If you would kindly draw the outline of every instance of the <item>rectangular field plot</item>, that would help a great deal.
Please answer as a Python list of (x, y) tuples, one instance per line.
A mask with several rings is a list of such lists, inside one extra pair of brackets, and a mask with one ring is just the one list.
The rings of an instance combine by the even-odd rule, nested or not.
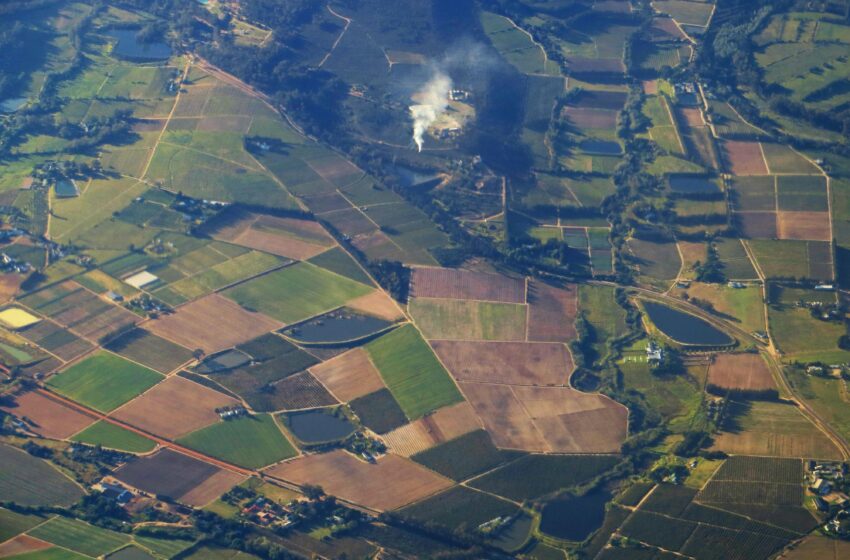
[(236, 419), (219, 422), (183, 437), (178, 441), (183, 445), (228, 462), (250, 468), (260, 468), (296, 455), (297, 451), (283, 434), (273, 417), (267, 414), (242, 416)]
[(328, 493), (378, 511), (393, 510), (426, 497), (451, 486), (452, 482), (413, 462), (391, 454), (385, 455), (374, 464), (370, 464), (341, 449), (329, 453), (310, 455), (275, 466), (267, 471), (269, 475), (300, 484), (320, 484)]
[(712, 481), (747, 481), (780, 483), (800, 485), (803, 480), (803, 461), (799, 459), (790, 459), (734, 456), (728, 459), (714, 475)]
[(157, 336), (143, 329), (138, 328), (129, 331), (110, 342), (105, 348), (126, 358), (151, 368), (162, 373), (169, 373), (181, 365), (193, 359), (192, 353), (189, 349)]
[(466, 401), (452, 405), (444, 407), (411, 423), (390, 432), (383, 437), (393, 452), (406, 457), (440, 444), (481, 428), (481, 424), (471, 406)]
[(58, 439), (64, 439), (80, 431), (94, 422), (93, 418), (57, 402), (35, 391), (31, 391), (15, 395), (11, 403), (3, 404), (0, 409), (19, 418), (27, 418), (27, 425), (30, 430), (44, 437)]
[(820, 241), (829, 242), (831, 239), (831, 232), (829, 214), (828, 212), (777, 212), (778, 226), (778, 236), (780, 239), (803, 240)]
[(171, 340), (187, 348), (199, 348), (211, 353), (236, 345), (283, 326), (281, 322), (255, 311), (249, 311), (238, 304), (217, 294), (213, 294), (180, 307), (174, 314), (163, 316), (146, 324), (146, 329), (163, 338)]
[(785, 211), (824, 212), (828, 212), (827, 188), (825, 176), (784, 176), (777, 176), (777, 186), (778, 210)]
[(384, 388), (352, 400), (349, 404), (352, 410), (358, 417), (362, 424), (378, 434), (384, 434), (402, 426), (407, 423), (407, 417), (389, 390)]
[(154, 441), (128, 430), (106, 421), (99, 421), (81, 432), (74, 435), (73, 440), (95, 446), (99, 445), (105, 448), (132, 453), (146, 453), (152, 451), (157, 445)]
[(169, 449), (164, 449), (153, 455), (138, 458), (124, 465), (115, 471), (113, 475), (119, 480), (133, 487), (148, 493), (156, 495), (167, 496), (173, 499), (179, 499), (221, 471), (219, 468)]
[(747, 391), (764, 391), (776, 388), (775, 382), (769, 369), (763, 358), (758, 353), (744, 354), (726, 354), (722, 353), (715, 356), (708, 373), (708, 383), (722, 389), (727, 389)]
[(828, 363), (841, 362), (848, 357), (848, 353), (839, 349), (838, 344), (839, 337), (845, 334), (844, 325), (833, 321), (823, 321), (812, 316), (808, 309), (788, 306), (769, 306), (770, 332), (776, 344), (786, 356), (808, 361), (824, 361)]
[(660, 242), (633, 238), (628, 240), (628, 248), (632, 254), (640, 276), (650, 280), (667, 281), (676, 278), (681, 267), (681, 259), (674, 242)]
[(478, 429), (429, 449), (420, 452), (412, 456), (413, 460), (443, 475), (458, 481), (467, 479), (477, 474), (491, 470), (504, 463), (522, 456), (522, 453), (497, 449), (486, 431)]
[(347, 402), (357, 398), (384, 388), (383, 381), (378, 371), (371, 362), (367, 353), (361, 348), (355, 348), (327, 361), (310, 368), (311, 373), (340, 401)]
[(751, 239), (774, 239), (778, 237), (779, 232), (776, 212), (735, 212), (733, 215), (733, 220), (743, 237)]
[(730, 429), (726, 430), (726, 425), (721, 426), (721, 432), (715, 436), (713, 449), (721, 450), (734, 454), (782, 457), (809, 457), (827, 459), (838, 458), (840, 454), (832, 442), (804, 417), (797, 407), (790, 404), (767, 402), (742, 402), (730, 402), (727, 423)]
[(777, 210), (776, 178), (772, 176), (752, 176), (748, 177), (736, 177), (731, 180), (731, 203), (733, 210), (740, 212), (773, 211)]
[(215, 409), (238, 406), (240, 402), (218, 392), (177, 376), (172, 376), (115, 412), (114, 417), (153, 434), (170, 439), (176, 438), (219, 421), (219, 416)]
[(512, 503), (475, 490), (461, 486), (457, 486), (427, 499), (414, 505), (402, 509), (399, 513), (424, 522), (433, 522), (449, 527), (453, 527), (463, 523), (469, 523), (476, 526), (501, 516), (510, 517), (518, 512), (518, 507)]
[(720, 143), (720, 149), (728, 171), (732, 174), (740, 176), (753, 175), (767, 175), (769, 172), (764, 159), (761, 146), (758, 142), (751, 142), (741, 141), (725, 140)]
[(299, 263), (252, 280), (226, 291), (225, 295), (243, 307), (262, 311), (272, 317), (288, 324), (294, 323), (336, 308), (350, 300), (368, 294), (372, 288), (333, 273), (308, 263)]
[(29, 535), (88, 556), (98, 557), (122, 547), (130, 541), (129, 535), (103, 529), (78, 520), (57, 516), (29, 533)]
[(433, 410), (463, 400), (454, 383), (417, 330), (411, 325), (405, 325), (368, 344), (366, 349), (388, 388), (409, 419), (415, 419)]
[(409, 304), (410, 312), (425, 337), (429, 339), (498, 340), (525, 340), (526, 332), (526, 306), (517, 304), (498, 303), (463, 300), (420, 298), (412, 298)]
[(525, 280), (510, 278), (502, 275), (454, 269), (426, 267), (428, 268), (414, 268), (411, 280), (411, 294), (420, 297), (480, 300), (507, 303), (525, 303)]
[[(577, 289), (575, 285), (554, 286), (537, 281), (528, 280), (527, 296), (528, 304), (528, 323), (527, 332), (529, 341), (542, 342), (569, 342), (577, 336), (574, 324), (577, 311)], [(595, 249), (594, 244), (594, 237), (591, 233), (590, 238), (591, 249)], [(607, 246), (607, 233), (604, 241)]]
[(4, 465), (0, 473), (0, 500), (14, 502), (26, 506), (69, 506), (84, 495), (81, 487), (45, 461), (37, 458), (22, 450), (0, 443), (0, 464)]
[(815, 174), (820, 175), (821, 171), (815, 164), (788, 146), (781, 144), (766, 143), (761, 145), (764, 151), (764, 156), (770, 173), (777, 174)]
[(458, 381), (500, 383), (523, 385), (566, 385), (573, 368), (572, 358), (565, 345), (559, 343), (481, 342), (440, 340), (431, 342), (434, 349), (441, 361)]
[(101, 412), (108, 412), (125, 403), (141, 393), (157, 384), (164, 377), (157, 372), (104, 351), (100, 351), (48, 380), (47, 385), (57, 392), (71, 399)]

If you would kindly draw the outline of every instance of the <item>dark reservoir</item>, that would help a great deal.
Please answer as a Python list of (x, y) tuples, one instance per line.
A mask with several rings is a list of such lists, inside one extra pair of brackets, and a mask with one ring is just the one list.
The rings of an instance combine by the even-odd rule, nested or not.
[(129, 28), (131, 29), (110, 29), (106, 34), (118, 41), (112, 52), (115, 56), (129, 60), (140, 61), (155, 61), (168, 59), (171, 55), (171, 49), (169, 45), (163, 42), (159, 42), (143, 43), (138, 41), (137, 36), (139, 29)]
[(299, 342), (310, 344), (331, 344), (358, 340), (379, 332), (392, 324), (388, 321), (342, 309), (321, 316), (288, 328), (283, 331), (285, 335)]
[(582, 541), (602, 525), (605, 513), (605, 504), (613, 497), (605, 489), (597, 488), (580, 497), (571, 496), (555, 499), (546, 504), (543, 509), (539, 530), (551, 536), (571, 541)]
[(286, 422), (291, 432), (301, 441), (307, 443), (318, 443), (338, 440), (346, 437), (354, 431), (355, 426), (342, 415), (338, 416), (323, 410), (311, 410), (311, 411), (291, 413), (286, 416)]
[(646, 301), (644, 307), (650, 319), (660, 331), (677, 342), (687, 345), (714, 346), (723, 346), (731, 344), (733, 340), (726, 334), (702, 319), (688, 313), (682, 312), (658, 303)]

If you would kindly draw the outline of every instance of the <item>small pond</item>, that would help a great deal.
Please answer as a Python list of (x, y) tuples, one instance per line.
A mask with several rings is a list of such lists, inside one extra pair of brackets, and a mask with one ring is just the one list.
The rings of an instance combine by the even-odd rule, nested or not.
[(62, 198), (70, 198), (79, 196), (79, 191), (76, 185), (72, 180), (64, 179), (59, 179), (55, 185), (55, 196)]
[(234, 349), (230, 349), (206, 357), (198, 366), (193, 369), (199, 373), (213, 373), (232, 369), (246, 365), (251, 362), (251, 356), (239, 350)]
[(554, 537), (577, 542), (582, 541), (602, 525), (605, 514), (605, 505), (612, 497), (610, 493), (602, 488), (597, 488), (580, 497), (570, 496), (555, 499), (549, 502), (543, 507), (540, 528), (542, 532)]
[(342, 414), (336, 415), (328, 411), (320, 410), (313, 410), (302, 412), (290, 413), (286, 415), (287, 426), (298, 439), (306, 443), (317, 443), (333, 441), (347, 437), (355, 430), (355, 426), (345, 418)]
[(583, 140), (579, 145), (580, 149), (588, 153), (607, 155), (621, 155), (622, 149), (619, 143), (615, 141), (596, 139)]
[(27, 103), (27, 98), (19, 97), (21, 98), (11, 98), (0, 101), (0, 113), (13, 113), (17, 111), (23, 107)]
[(704, 320), (688, 313), (682, 312), (659, 303), (645, 301), (643, 305), (650, 319), (660, 331), (672, 339), (682, 344), (689, 345), (712, 346), (725, 346), (733, 343), (733, 339)]
[(299, 342), (310, 344), (330, 344), (358, 340), (381, 331), (393, 323), (384, 320), (350, 311), (346, 309), (340, 309), (285, 329), (283, 333), (287, 336)]
[(405, 166), (397, 165), (393, 168), (400, 179), (402, 185), (406, 188), (414, 187), (428, 183), (440, 180), (440, 176), (435, 173), (425, 173)]
[(528, 539), (533, 524), (533, 520), (530, 516), (522, 514), (510, 523), (510, 525), (501, 530), (493, 540), (493, 544), (506, 551), (511, 552), (522, 546)]
[(171, 48), (167, 43), (161, 42), (142, 43), (138, 41), (137, 37), (138, 29), (132, 28), (127, 29), (111, 29), (107, 31), (106, 35), (118, 40), (112, 52), (115, 56), (131, 60), (142, 61), (147, 61), (166, 60), (171, 56), (172, 52)]
[(669, 183), (672, 190), (678, 193), (692, 194), (697, 193), (720, 193), (720, 188), (710, 177), (699, 175), (675, 174), (669, 176)]

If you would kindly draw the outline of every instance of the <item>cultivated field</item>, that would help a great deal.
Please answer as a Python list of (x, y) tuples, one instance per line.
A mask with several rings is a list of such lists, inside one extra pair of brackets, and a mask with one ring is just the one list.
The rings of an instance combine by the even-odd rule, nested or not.
[(119, 480), (131, 486), (152, 494), (168, 496), (174, 499), (178, 499), (200, 485), (209, 478), (221, 471), (221, 469), (169, 449), (164, 449), (151, 456), (139, 458), (122, 466), (114, 472), (114, 476)]
[(152, 451), (156, 446), (155, 442), (134, 432), (128, 430), (106, 421), (99, 421), (81, 432), (74, 435), (72, 440), (93, 445), (99, 445), (105, 448), (134, 453), (146, 453)]
[(409, 310), (419, 328), (427, 339), (524, 341), (526, 336), (526, 320), (527, 310), (525, 305), (464, 300), (424, 298), (419, 297), (410, 299)]
[(776, 388), (775, 382), (767, 365), (764, 360), (758, 353), (732, 354), (721, 353), (715, 356), (709, 369), (708, 378), (708, 383), (724, 389), (733, 389), (747, 391), (760, 391)]
[(442, 362), (458, 381), (496, 383), (523, 385), (566, 385), (574, 368), (571, 356), (564, 344), (556, 343), (492, 342), (440, 341), (432, 341), (432, 346)]
[(0, 444), (0, 464), (4, 465), (0, 473), (0, 500), (14, 502), (26, 506), (68, 506), (77, 501), (84, 494), (80, 487), (45, 461), (38, 459), (24, 451), (4, 444)]
[(306, 260), (319, 254), (336, 244), (333, 239), (317, 222), (290, 218), (284, 218), (247, 212), (241, 212), (236, 215), (226, 217), (227, 222), (219, 225), (210, 233), (214, 238), (281, 256), (301, 260)]
[(379, 373), (370, 360), (366, 352), (361, 348), (356, 348), (310, 368), (311, 373), (340, 401), (346, 402), (381, 389), (384, 385)]
[(193, 358), (192, 353), (189, 349), (157, 336), (143, 329), (134, 329), (118, 337), (104, 347), (109, 350), (131, 360), (142, 364), (161, 373), (169, 373)]
[(130, 540), (130, 536), (122, 533), (106, 530), (72, 518), (57, 516), (46, 523), (31, 531), (30, 535), (37, 538), (91, 557), (99, 557), (126, 545)]
[(173, 341), (191, 349), (201, 348), (208, 354), (236, 345), (283, 326), (283, 324), (261, 313), (247, 310), (235, 303), (217, 294), (213, 294), (180, 307), (174, 314), (163, 316), (146, 324), (146, 328), (159, 336)]
[(727, 169), (732, 175), (767, 175), (769, 172), (762, 154), (761, 145), (756, 142), (725, 140), (719, 143)]
[(180, 500), (184, 503), (196, 507), (204, 507), (238, 484), (245, 480), (244, 476), (225, 470), (220, 470), (208, 478), (191, 490), (181, 496)]
[(113, 414), (114, 417), (153, 434), (169, 439), (174, 439), (219, 421), (219, 415), (214, 411), (217, 408), (238, 406), (240, 402), (223, 394), (178, 376), (171, 376), (142, 395), (123, 406)]
[(391, 393), (388, 389), (381, 389), (351, 401), (349, 404), (364, 426), (379, 434), (384, 434), (407, 423), (407, 417)]
[(454, 269), (436, 268), (413, 268), (410, 291), (413, 296), (420, 297), (459, 299), (467, 299), (508, 303), (525, 303), (525, 284), (524, 280), (510, 278), (501, 275)]
[(156, 384), (164, 378), (159, 373), (102, 350), (91, 356), (49, 379), (46, 384), (57, 392), (75, 401), (102, 412), (110, 412)]
[(831, 242), (832, 234), (830, 226), (829, 214), (826, 212), (778, 212), (778, 238), (783, 239), (821, 241)]
[(481, 428), (481, 424), (469, 403), (464, 402), (442, 408), (411, 423), (396, 429), (384, 436), (384, 440), (393, 452), (403, 456), (408, 457), (417, 453)]
[(16, 537), (0, 544), (0, 558), (13, 557), (27, 553), (46, 549), (50, 548), (50, 544), (26, 535), (20, 535)]
[(271, 475), (300, 484), (310, 484), (321, 485), (328, 493), (378, 511), (393, 510), (431, 495), (450, 486), (451, 481), (436, 474), (413, 462), (391, 454), (385, 455), (374, 465), (361, 460), (345, 451), (337, 450), (327, 453), (307, 456), (275, 466), (266, 472)]
[(64, 439), (83, 429), (93, 423), (94, 419), (75, 410), (67, 407), (34, 391), (15, 395), (13, 404), (0, 405), (0, 409), (21, 418), (27, 417), (29, 429), (45, 438)]
[(222, 421), (178, 439), (181, 444), (217, 458), (242, 466), (252, 468), (260, 468), (287, 458), (294, 457), (298, 453), (283, 434), (272, 416), (264, 414), (239, 417), (232, 420)]
[(538, 342), (568, 342), (576, 338), (576, 332), (574, 324), (577, 308), (577, 288), (574, 284), (558, 288), (538, 281), (528, 281), (528, 340)]

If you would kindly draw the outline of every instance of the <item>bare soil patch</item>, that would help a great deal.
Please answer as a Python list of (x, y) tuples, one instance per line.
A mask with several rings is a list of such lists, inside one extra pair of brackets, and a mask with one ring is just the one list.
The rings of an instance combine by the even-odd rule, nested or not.
[(258, 312), (249, 311), (228, 299), (217, 294), (212, 294), (178, 308), (174, 314), (164, 316), (149, 322), (145, 325), (147, 329), (164, 338), (169, 339), (190, 349), (201, 348), (207, 353), (212, 353), (250, 340), (268, 332), (281, 328), (284, 324)]
[(576, 338), (575, 319), (577, 312), (577, 289), (575, 285), (567, 285), (561, 288), (556, 287), (537, 281), (529, 281), (528, 292), (528, 340), (546, 342), (568, 342)]
[(224, 470), (220, 470), (208, 478), (200, 484), (180, 497), (180, 501), (189, 505), (196, 507), (202, 507), (207, 505), (218, 498), (234, 486), (242, 482), (246, 477), (239, 474)]
[(403, 318), (403, 314), (399, 307), (386, 293), (381, 290), (377, 290), (355, 299), (349, 301), (346, 306), (352, 309), (390, 321), (394, 321)]
[(732, 354), (722, 353), (715, 356), (714, 360), (709, 368), (708, 377), (708, 382), (718, 387), (726, 389), (736, 389), (756, 391), (776, 388), (775, 382), (767, 365), (761, 356), (757, 353)]
[(450, 480), (397, 455), (387, 454), (372, 465), (343, 450), (336, 450), (329, 453), (305, 456), (273, 467), (267, 471), (271, 475), (300, 484), (321, 485), (327, 493), (378, 511), (393, 510), (436, 493), (452, 485)]
[(688, 108), (682, 107), (677, 110), (687, 126), (694, 127), (701, 127), (705, 125), (700, 109), (696, 108)]
[(341, 401), (346, 402), (384, 388), (384, 384), (379, 373), (370, 360), (364, 348), (356, 348), (330, 360), (312, 367), (310, 371), (329, 391)]
[(511, 278), (502, 275), (456, 269), (434, 268), (415, 268), (412, 275), (411, 286), (411, 294), (417, 297), (446, 298), (453, 299), (468, 299), (512, 303), (525, 303), (525, 280)]
[(657, 80), (653, 79), (654, 80), (646, 80), (642, 81), (642, 86), (644, 94), (649, 95), (654, 95), (658, 93), (658, 85)]
[(95, 420), (88, 416), (35, 392), (27, 392), (15, 396), (15, 404), (11, 406), (5, 405), (0, 407), (4, 411), (20, 418), (26, 417), (32, 431), (44, 437), (55, 439), (63, 439), (67, 438), (91, 425)]
[(170, 439), (174, 439), (207, 426), (221, 420), (215, 408), (240, 405), (239, 401), (182, 377), (172, 376), (122, 407), (113, 413), (114, 417), (153, 434)]
[(234, 211), (226, 218), (226, 222), (212, 228), (211, 234), (214, 238), (254, 249), (289, 258), (304, 260), (319, 254), (336, 243), (318, 222), (259, 214), (245, 211)]
[(458, 381), (514, 384), (519, 385), (566, 385), (574, 367), (572, 359), (565, 345), (558, 343), (499, 342), (476, 341), (432, 341), (432, 346), (442, 362)]
[(768, 170), (762, 152), (760, 144), (756, 142), (725, 140), (718, 143), (728, 170), (734, 175), (768, 175)]
[(53, 545), (44, 541), (35, 538), (28, 535), (22, 534), (12, 539), (0, 544), (0, 558), (4, 558), (14, 556), (45, 549), (52, 547)]
[(831, 234), (829, 216), (827, 212), (778, 212), (778, 235), (780, 239), (787, 239), (821, 241), (831, 241)]

